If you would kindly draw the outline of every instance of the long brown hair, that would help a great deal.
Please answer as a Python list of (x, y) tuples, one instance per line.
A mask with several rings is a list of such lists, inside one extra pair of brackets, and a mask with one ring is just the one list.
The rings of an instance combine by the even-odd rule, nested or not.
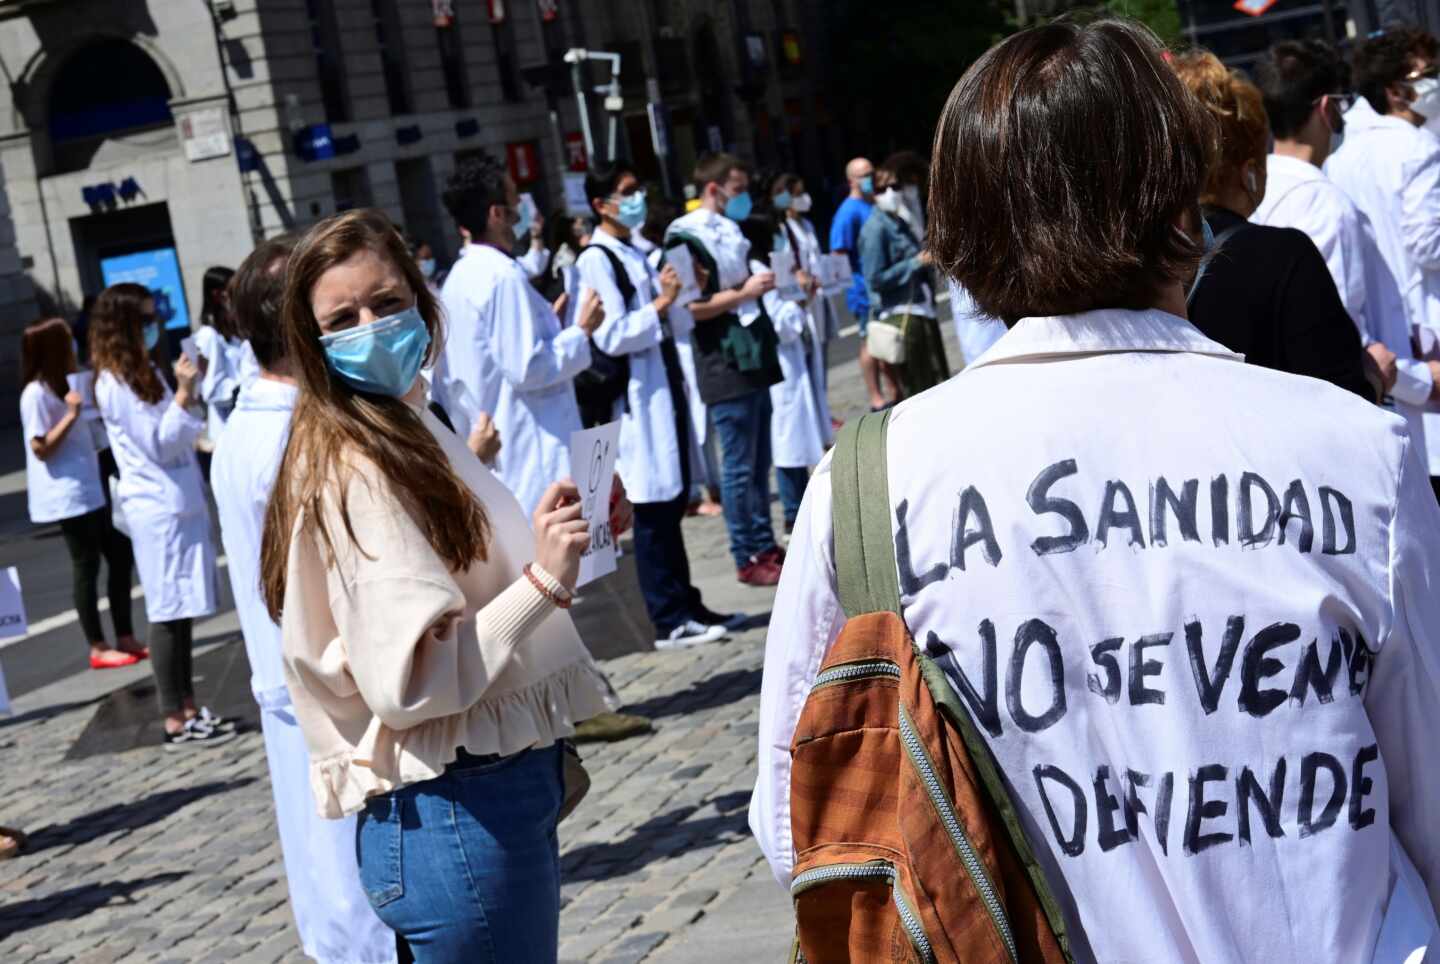
[(72, 329), (62, 318), (54, 317), (37, 322), (24, 329), (21, 344), (21, 388), (39, 379), (62, 399), (69, 391), (66, 375), (77, 371)]
[(89, 343), (91, 364), (97, 376), (107, 371), (128, 387), (144, 402), (154, 404), (164, 398), (165, 388), (145, 349), (143, 327), (156, 319), (145, 315), (144, 302), (154, 302), (154, 293), (141, 284), (126, 282), (109, 286), (97, 298), (89, 317)]
[(300, 388), (290, 435), (267, 510), (261, 550), (261, 586), (271, 618), (281, 618), (290, 544), (297, 525), (318, 533), (333, 560), (337, 534), (328, 531), (322, 510), (326, 499), (337, 499), (346, 537), (363, 552), (351, 524), (345, 500), (355, 461), (373, 464), (390, 488), (403, 498), (435, 552), (456, 572), (486, 559), (490, 525), (484, 507), (454, 471), (443, 450), (414, 410), (401, 399), (356, 392), (330, 373), (320, 339), (322, 331), (312, 309), (311, 295), (322, 274), (363, 250), (384, 256), (404, 275), (432, 339), (426, 363), (433, 364), (443, 347), (444, 333), (439, 306), (399, 232), (382, 212), (356, 209), (318, 223), (298, 242), (289, 260), (282, 313), (287, 355)]

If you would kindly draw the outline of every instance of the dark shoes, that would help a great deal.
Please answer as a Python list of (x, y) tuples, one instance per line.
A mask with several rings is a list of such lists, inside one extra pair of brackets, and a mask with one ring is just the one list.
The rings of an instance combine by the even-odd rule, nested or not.
[(768, 554), (754, 557), (746, 565), (739, 568), (737, 574), (738, 581), (744, 584), (757, 587), (776, 586), (780, 580), (781, 572), (780, 565), (768, 558)]
[(598, 742), (612, 742), (651, 732), (654, 726), (648, 718), (634, 714), (607, 712), (577, 724), (572, 739), (575, 743)]

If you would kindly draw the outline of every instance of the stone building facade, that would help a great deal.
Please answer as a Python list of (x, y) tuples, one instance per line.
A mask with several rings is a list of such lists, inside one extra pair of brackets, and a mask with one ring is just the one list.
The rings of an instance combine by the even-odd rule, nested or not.
[[(196, 323), (205, 269), (238, 263), (258, 239), (298, 228), (350, 206), (377, 206), (448, 259), (458, 244), (438, 197), (445, 178), (468, 152), (483, 150), (507, 159), (514, 175), (547, 213), (564, 205), (564, 172), (583, 165), (580, 115), (562, 54), (572, 46), (621, 53), (623, 103), (616, 122), (619, 150), (677, 198), (696, 154), (719, 145), (773, 167), (798, 167), (819, 179), (826, 171), (832, 107), (824, 102), (822, 0), (0, 0), (0, 173), (0, 421), (12, 422), (18, 332), (42, 312), (74, 316), (86, 298), (115, 280), (137, 279), (161, 291), (174, 327)], [(602, 95), (588, 95), (597, 152), (606, 152), (608, 121)], [(581, 66), (587, 89), (609, 80), (609, 66), (593, 61)]]

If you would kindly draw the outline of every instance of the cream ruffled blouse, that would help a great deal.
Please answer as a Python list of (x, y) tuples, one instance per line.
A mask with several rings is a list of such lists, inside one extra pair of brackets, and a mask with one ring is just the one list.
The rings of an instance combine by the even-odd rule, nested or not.
[(334, 819), (360, 811), (369, 797), (441, 775), (461, 746), (475, 754), (511, 754), (572, 735), (575, 723), (607, 710), (607, 688), (567, 613), (555, 608), (523, 575), (523, 565), (533, 559), (534, 535), (517, 501), (452, 432), (426, 410), (420, 415), (458, 473), (486, 508), (493, 529), (487, 560), (453, 573), (429, 545), (411, 512), (373, 465), (358, 463), (345, 496), (357, 545), (346, 538), (336, 491), (325, 507), (329, 531), (337, 535), (334, 560), (316, 532), (297, 529), (291, 543), (282, 624), (286, 679), (310, 753), (312, 790), (321, 816)]

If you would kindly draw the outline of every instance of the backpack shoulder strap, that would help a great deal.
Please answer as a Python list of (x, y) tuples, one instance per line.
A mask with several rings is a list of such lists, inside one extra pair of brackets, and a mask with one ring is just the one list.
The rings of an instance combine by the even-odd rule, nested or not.
[(848, 619), (872, 612), (900, 612), (900, 598), (890, 511), (888, 480), (887, 438), (890, 410), (868, 414), (843, 426), (837, 440), (831, 466), (832, 492), (832, 519), (836, 570), (840, 599)]
[(598, 244), (590, 244), (581, 248), (576, 257), (578, 262), (579, 256), (590, 250), (600, 250), (609, 260), (616, 284), (622, 296), (623, 302), (629, 308), (636, 294), (636, 290), (627, 270), (617, 254), (606, 246)]

